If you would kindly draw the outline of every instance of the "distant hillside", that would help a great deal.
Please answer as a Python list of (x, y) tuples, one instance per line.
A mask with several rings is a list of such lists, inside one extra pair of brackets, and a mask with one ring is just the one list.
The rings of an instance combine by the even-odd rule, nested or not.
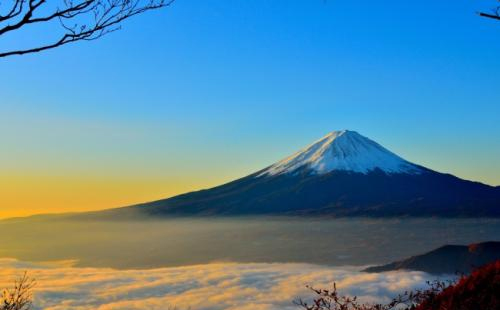
[(403, 260), (380, 266), (376, 266), (365, 269), (366, 272), (380, 272), (403, 269), (421, 271), (437, 274), (449, 273), (452, 274), (457, 272), (462, 273), (469, 273), (475, 268), (500, 259), (500, 242), (493, 242), (488, 242), (473, 244), (467, 246), (461, 245), (446, 245), (422, 255), (414, 256)]

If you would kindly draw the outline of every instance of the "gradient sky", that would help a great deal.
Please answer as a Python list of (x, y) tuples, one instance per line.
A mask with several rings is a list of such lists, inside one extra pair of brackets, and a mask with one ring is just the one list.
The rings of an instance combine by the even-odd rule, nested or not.
[[(0, 130), (2, 134), (0, 158), (0, 217), (52, 212), (89, 210), (115, 207), (169, 196), (186, 191), (208, 187), (243, 176), (275, 162), (335, 129), (351, 129), (371, 138), (409, 160), (436, 170), (500, 186), (500, 23), (478, 17), (475, 12), (495, 5), (495, 1), (374, 1), (216, 0), (177, 0), (173, 7), (139, 16), (125, 23), (123, 29), (97, 41), (73, 44), (43, 53), (0, 60)], [(25, 43), (34, 37), (27, 34), (0, 39), (0, 48)]]

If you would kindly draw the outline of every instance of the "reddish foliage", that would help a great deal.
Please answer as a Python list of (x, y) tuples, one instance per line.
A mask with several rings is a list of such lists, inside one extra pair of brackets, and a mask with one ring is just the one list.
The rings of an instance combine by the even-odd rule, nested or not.
[(469, 276), (461, 278), (457, 283), (446, 288), (439, 294), (432, 298), (423, 301), (417, 308), (417, 310), (468, 310), (479, 309), (496, 310), (500, 309), (500, 260), (482, 267), (476, 270)]
[(428, 283), (429, 287), (426, 289), (406, 292), (387, 304), (367, 304), (359, 303), (356, 297), (352, 297), (340, 295), (335, 284), (332, 289), (318, 289), (310, 288), (314, 293), (316, 298), (309, 302), (299, 299), (294, 302), (305, 310), (500, 310), (500, 260), (497, 261), (484, 266), (474, 271), (471, 275), (461, 277), (458, 281), (444, 282), (436, 281)]

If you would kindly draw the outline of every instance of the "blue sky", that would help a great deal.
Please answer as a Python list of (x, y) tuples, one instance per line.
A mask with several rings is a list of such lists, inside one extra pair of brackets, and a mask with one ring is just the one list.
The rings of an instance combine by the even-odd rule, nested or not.
[[(86, 187), (95, 180), (130, 180), (131, 192), (138, 181), (148, 183), (137, 196), (130, 194), (126, 201), (95, 197), (94, 201), (78, 208), (101, 208), (156, 198), (192, 189), (214, 185), (250, 173), (279, 159), (333, 130), (340, 129), (356, 130), (410, 160), (437, 170), (500, 186), (500, 38), (500, 22), (480, 18), (474, 12), (496, 5), (494, 1), (386, 1), (382, 3), (369, 1), (204, 0), (177, 0), (172, 7), (139, 16), (126, 22), (122, 29), (97, 41), (78, 43), (43, 53), (0, 59), (0, 125), (5, 150), (0, 155), (0, 168), (5, 171), (4, 182), (13, 176), (21, 178), (36, 175), (39, 180), (56, 176), (61, 183), (70, 178), (76, 184), (68, 190), (81, 195), (78, 178), (85, 178)], [(0, 41), (0, 48), (28, 42), (37, 31), (18, 36), (9, 36)], [(11, 193), (31, 190), (20, 182), (21, 189), (11, 187)], [(121, 195), (118, 189), (109, 195)]]

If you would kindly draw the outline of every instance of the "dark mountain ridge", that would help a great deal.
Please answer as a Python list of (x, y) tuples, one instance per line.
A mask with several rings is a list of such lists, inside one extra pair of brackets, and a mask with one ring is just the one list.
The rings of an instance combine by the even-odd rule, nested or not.
[(415, 256), (385, 265), (370, 267), (364, 270), (367, 272), (380, 272), (405, 269), (406, 270), (414, 270), (437, 274), (447, 274), (462, 273), (466, 274), (478, 267), (495, 261), (500, 259), (500, 242), (491, 241), (481, 243), (466, 245), (446, 245), (424, 254)]

